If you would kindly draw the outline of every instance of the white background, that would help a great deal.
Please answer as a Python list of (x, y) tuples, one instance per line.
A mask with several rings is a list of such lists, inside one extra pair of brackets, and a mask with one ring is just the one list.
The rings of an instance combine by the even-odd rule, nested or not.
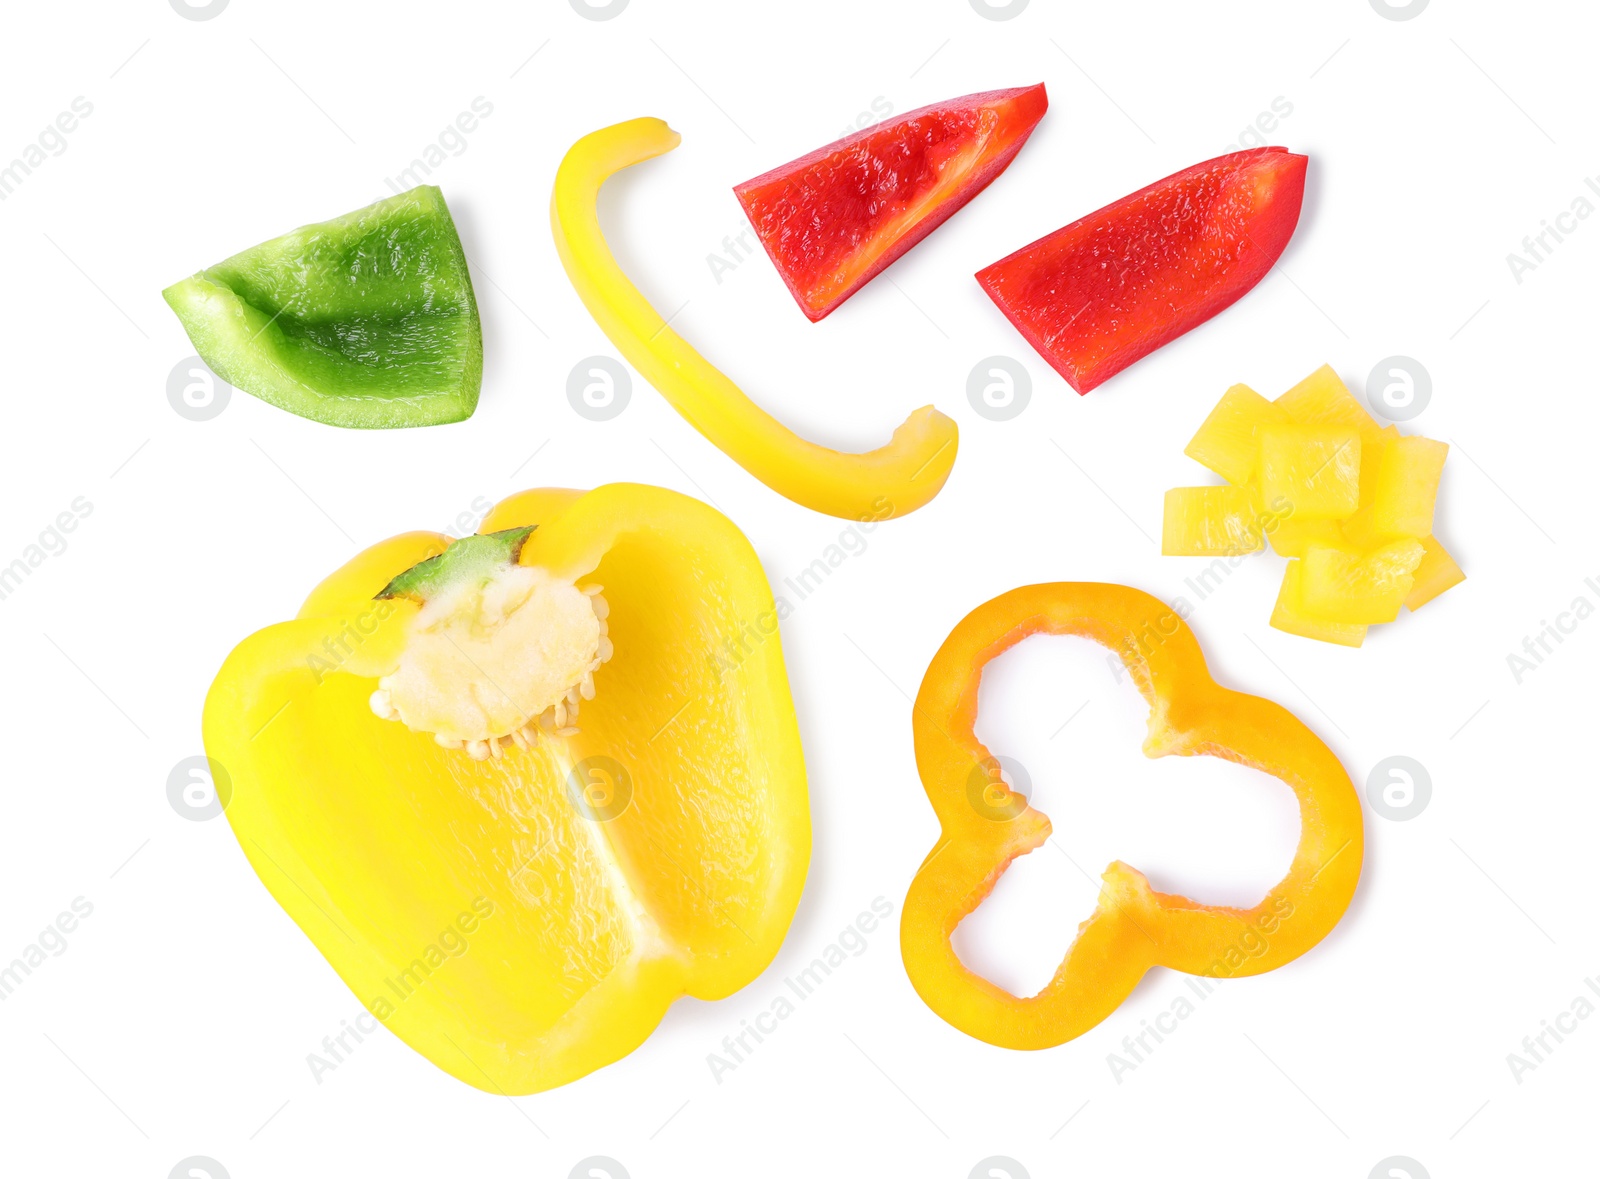
[[(584, 20), (565, 2), (436, 5), (238, 0), (207, 22), (142, 3), (12, 6), (5, 19), (0, 162), (19, 152), (80, 95), (94, 111), (0, 206), (6, 375), (0, 564), (8, 563), (80, 495), (93, 512), (0, 608), (10, 762), (0, 833), (0, 960), (9, 961), (80, 895), (94, 912), (0, 1007), (0, 1171), (162, 1177), (184, 1156), (209, 1155), (234, 1177), (483, 1174), (565, 1177), (582, 1157), (608, 1155), (637, 1179), (667, 1176), (966, 1175), (984, 1156), (1007, 1155), (1033, 1175), (1367, 1176), (1381, 1158), (1409, 1155), (1433, 1177), (1571, 1172), (1590, 1154), (1600, 1020), (1589, 1020), (1518, 1084), (1505, 1059), (1600, 972), (1590, 861), (1599, 814), (1588, 756), (1600, 622), (1586, 621), (1519, 685), (1506, 659), (1600, 575), (1592, 515), (1595, 218), (1517, 282), (1505, 259), (1581, 194), (1598, 171), (1590, 6), (1436, 2), (1413, 21), (1384, 20), (1366, 1), (1032, 5), (1011, 21), (982, 20), (965, 0), (768, 5), (635, 0), (613, 21)], [(678, 330), (806, 437), (853, 450), (878, 445), (909, 409), (931, 401), (961, 424), (961, 453), (944, 493), (916, 515), (882, 526), (783, 627), (810, 777), (816, 848), (799, 914), (773, 968), (722, 1004), (680, 1003), (638, 1052), (564, 1089), (513, 1101), (467, 1088), (383, 1033), (316, 1083), (305, 1060), (359, 1005), (251, 873), (225, 822), (187, 822), (167, 804), (167, 772), (199, 749), (200, 700), (226, 651), (253, 629), (290, 616), (308, 587), (363, 546), (528, 486), (650, 481), (710, 500), (746, 530), (778, 590), (845, 527), (778, 498), (709, 445), (639, 380), (624, 414), (595, 424), (568, 407), (566, 375), (581, 358), (611, 352), (559, 270), (546, 219), (554, 165), (581, 133), (649, 113), (684, 133), (680, 149), (611, 182), (601, 212), (620, 259)], [(1196, 606), (1192, 621), (1220, 679), (1285, 703), (1331, 743), (1359, 786), (1386, 755), (1416, 757), (1432, 774), (1432, 804), (1409, 823), (1368, 815), (1367, 869), (1347, 919), (1320, 948), (1276, 973), (1225, 983), (1137, 1069), (1114, 1079), (1106, 1056), (1186, 990), (1183, 977), (1157, 970), (1107, 1022), (1072, 1044), (1028, 1055), (985, 1046), (938, 1021), (910, 989), (890, 922), (741, 1066), (715, 1082), (705, 1060), (878, 895), (899, 906), (936, 829), (912, 764), (909, 700), (936, 646), (967, 609), (1017, 584), (1069, 578), (1126, 582)], [(494, 111), (437, 172), (472, 258), (486, 346), (482, 403), (469, 423), (419, 431), (349, 433), (292, 417), (239, 392), (214, 421), (185, 421), (166, 401), (167, 373), (193, 351), (159, 290), (257, 240), (367, 204), (479, 95)], [(1202, 603), (1184, 584), (1201, 562), (1159, 556), (1162, 490), (1211, 479), (1180, 451), (1221, 391), (1239, 380), (1273, 396), (1327, 360), (1358, 390), (1376, 361), (1398, 352), (1425, 364), (1435, 393), (1411, 429), (1452, 442), (1438, 529), (1471, 580), (1350, 652), (1268, 628), (1281, 561), (1254, 557)], [(1056, 838), (1014, 867), (959, 939), (970, 961), (1017, 990), (1048, 978), (1114, 857), (1204, 901), (1253, 903), (1290, 862), (1297, 822), (1285, 788), (1229, 765), (1141, 759), (1142, 705), (1095, 648), (1036, 639), (998, 664), (985, 682), (980, 736), (1027, 767)], [(1130, 190), (1227, 149), (1279, 97), (1294, 108), (1270, 138), (1312, 158), (1304, 217), (1279, 268), (1239, 305), (1082, 399), (1020, 341), (970, 277), (975, 269)], [(1011, 169), (976, 201), (822, 324), (808, 324), (762, 256), (714, 279), (707, 259), (746, 224), (729, 186), (837, 137), (880, 98), (898, 114), (946, 97), (1045, 80), (1051, 109)], [(966, 401), (966, 374), (993, 353), (1018, 357), (1033, 375), (1032, 403), (1011, 422), (983, 420)]]

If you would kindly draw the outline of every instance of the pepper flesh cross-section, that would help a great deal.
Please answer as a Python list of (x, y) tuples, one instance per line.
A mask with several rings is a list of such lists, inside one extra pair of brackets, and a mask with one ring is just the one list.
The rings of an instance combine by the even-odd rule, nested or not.
[[(811, 837), (804, 766), (769, 587), (753, 549), (730, 521), (702, 503), (663, 489), (618, 483), (589, 492), (546, 490), (517, 494), (491, 510), (476, 538), (409, 532), (370, 548), (318, 585), (295, 618), (249, 636), (226, 660), (205, 702), (206, 753), (232, 782), (225, 813), (252, 868), (375, 1018), (443, 1070), (488, 1092), (522, 1095), (564, 1084), (628, 1054), (647, 1037), (677, 996), (720, 999), (747, 985), (774, 957), (794, 914), (807, 870)], [(754, 625), (764, 637), (733, 664), (708, 655)]]

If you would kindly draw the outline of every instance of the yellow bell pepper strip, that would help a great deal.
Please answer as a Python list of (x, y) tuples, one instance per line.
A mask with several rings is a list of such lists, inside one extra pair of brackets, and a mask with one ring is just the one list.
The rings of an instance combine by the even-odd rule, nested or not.
[[(678, 995), (720, 999), (749, 983), (775, 956), (796, 908), (809, 861), (810, 827), (803, 757), (778, 637), (759, 620), (776, 619), (772, 594), (753, 549), (731, 521), (698, 501), (655, 487), (615, 483), (590, 492), (543, 490), (517, 494), (492, 509), (475, 538), (408, 532), (363, 552), (313, 590), (297, 618), (251, 635), (224, 662), (204, 705), (205, 749), (233, 780), (226, 814), (252, 868), (371, 1014), (413, 1048), (453, 1076), (493, 1093), (525, 1094), (561, 1085), (622, 1057), (643, 1042)], [(768, 634), (732, 662), (709, 657), (729, 634)]]
[(887, 446), (862, 454), (845, 454), (804, 440), (758, 406), (677, 334), (624, 274), (608, 248), (595, 212), (601, 185), (618, 170), (670, 151), (681, 137), (658, 118), (639, 118), (603, 128), (579, 139), (562, 160), (555, 179), (551, 210), (555, 246), (572, 284), (595, 321), (627, 359), (704, 436), (762, 482), (790, 500), (823, 513), (849, 519), (878, 518), (906, 514), (926, 504), (941, 489), (956, 459), (956, 423), (929, 405), (915, 411), (897, 428)]
[[(1361, 810), (1354, 788), (1336, 756), (1299, 720), (1276, 703), (1221, 687), (1212, 680), (1194, 635), (1173, 610), (1144, 592), (1112, 584), (1057, 583), (1021, 587), (987, 602), (963, 619), (940, 647), (920, 685), (912, 728), (919, 773), (941, 826), (940, 838), (912, 881), (901, 919), (903, 964), (918, 994), (940, 1017), (971, 1036), (1005, 1048), (1034, 1049), (1054, 1046), (1087, 1032), (1116, 1009), (1153, 965), (1216, 978), (1255, 974), (1281, 966), (1310, 949), (1335, 926), (1352, 898), (1364, 854)], [(1049, 819), (1008, 788), (992, 769), (998, 764), (974, 735), (980, 676), (988, 662), (1023, 639), (1041, 633), (1087, 637), (1117, 652), (1151, 707), (1145, 755), (1216, 756), (1264, 771), (1290, 785), (1299, 799), (1301, 838), (1288, 874), (1252, 909), (1211, 906), (1152, 890), (1143, 873), (1118, 861), (1108, 867), (1097, 906), (1048, 985), (1038, 995), (1018, 999), (962, 965), (949, 940), (959, 922), (979, 906), (1012, 860), (1042, 845), (1052, 832)]]

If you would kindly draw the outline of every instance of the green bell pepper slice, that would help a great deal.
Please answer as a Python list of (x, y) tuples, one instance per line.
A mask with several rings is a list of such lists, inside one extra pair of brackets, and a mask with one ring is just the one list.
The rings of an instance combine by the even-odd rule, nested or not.
[(482, 349), (480, 322), (465, 255), (441, 191), (435, 186), (420, 186), (330, 221), (309, 225), (235, 255), (163, 291), (201, 358), (224, 380), (275, 406), (316, 421), (351, 428), (395, 428), (438, 424), (466, 420), (475, 410), (481, 385)]

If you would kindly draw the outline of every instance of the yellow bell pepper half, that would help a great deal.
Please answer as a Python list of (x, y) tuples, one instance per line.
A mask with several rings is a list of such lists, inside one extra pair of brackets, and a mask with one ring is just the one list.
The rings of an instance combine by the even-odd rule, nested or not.
[[(944, 1020), (975, 1038), (1009, 1049), (1041, 1049), (1067, 1042), (1097, 1025), (1118, 1007), (1153, 965), (1218, 979), (1272, 971), (1308, 951), (1333, 929), (1352, 900), (1364, 856), (1360, 800), (1336, 755), (1297, 718), (1277, 704), (1215, 684), (1193, 632), (1171, 608), (1144, 592), (1113, 584), (1057, 583), (1017, 588), (975, 608), (950, 634), (929, 665), (914, 705), (913, 732), (918, 771), (941, 826), (940, 838), (911, 883), (902, 914), (901, 941), (904, 965), (917, 994)], [(1051, 836), (1051, 821), (998, 777), (998, 762), (974, 735), (981, 672), (988, 662), (1033, 633), (1077, 635), (1115, 650), (1150, 706), (1145, 755), (1215, 756), (1255, 768), (1283, 781), (1298, 796), (1301, 837), (1289, 871), (1256, 907), (1205, 906), (1183, 896), (1155, 892), (1141, 871), (1118, 861), (1107, 867), (1097, 908), (1085, 922), (1050, 983), (1034, 997), (1018, 998), (969, 970), (950, 944), (956, 926), (981, 903), (1013, 860), (1042, 845)]]
[[(678, 995), (719, 999), (750, 983), (775, 956), (799, 901), (811, 849), (804, 763), (767, 581), (751, 545), (731, 522), (701, 502), (659, 488), (618, 483), (592, 491), (532, 490), (502, 501), (482, 523), (485, 534), (535, 525), (501, 581), (604, 593), (598, 631), (615, 655), (592, 670), (580, 715), (531, 739), (503, 740), (481, 761), (457, 743), (375, 713), (424, 709), (394, 676), (439, 606), (402, 597), (374, 599), (397, 575), (451, 547), (450, 537), (424, 531), (402, 534), (364, 551), (314, 589), (297, 618), (254, 633), (230, 654), (205, 700), (206, 752), (232, 779), (226, 814), (253, 869), (374, 1017), (443, 1070), (491, 1093), (526, 1094), (561, 1085), (619, 1059), (644, 1041)], [(718, 656), (729, 636), (745, 636), (739, 660)]]
[(552, 226), (558, 254), (573, 285), (592, 317), (628, 361), (704, 436), (762, 482), (790, 500), (822, 513), (855, 520), (907, 514), (929, 502), (942, 488), (958, 452), (956, 422), (927, 405), (915, 411), (896, 429), (888, 445), (864, 454), (841, 453), (804, 440), (754, 403), (731, 381), (677, 334), (624, 274), (607, 246), (595, 209), (600, 187), (614, 172), (672, 150), (681, 138), (659, 118), (637, 118), (587, 134), (573, 145), (558, 167), (552, 199)]

